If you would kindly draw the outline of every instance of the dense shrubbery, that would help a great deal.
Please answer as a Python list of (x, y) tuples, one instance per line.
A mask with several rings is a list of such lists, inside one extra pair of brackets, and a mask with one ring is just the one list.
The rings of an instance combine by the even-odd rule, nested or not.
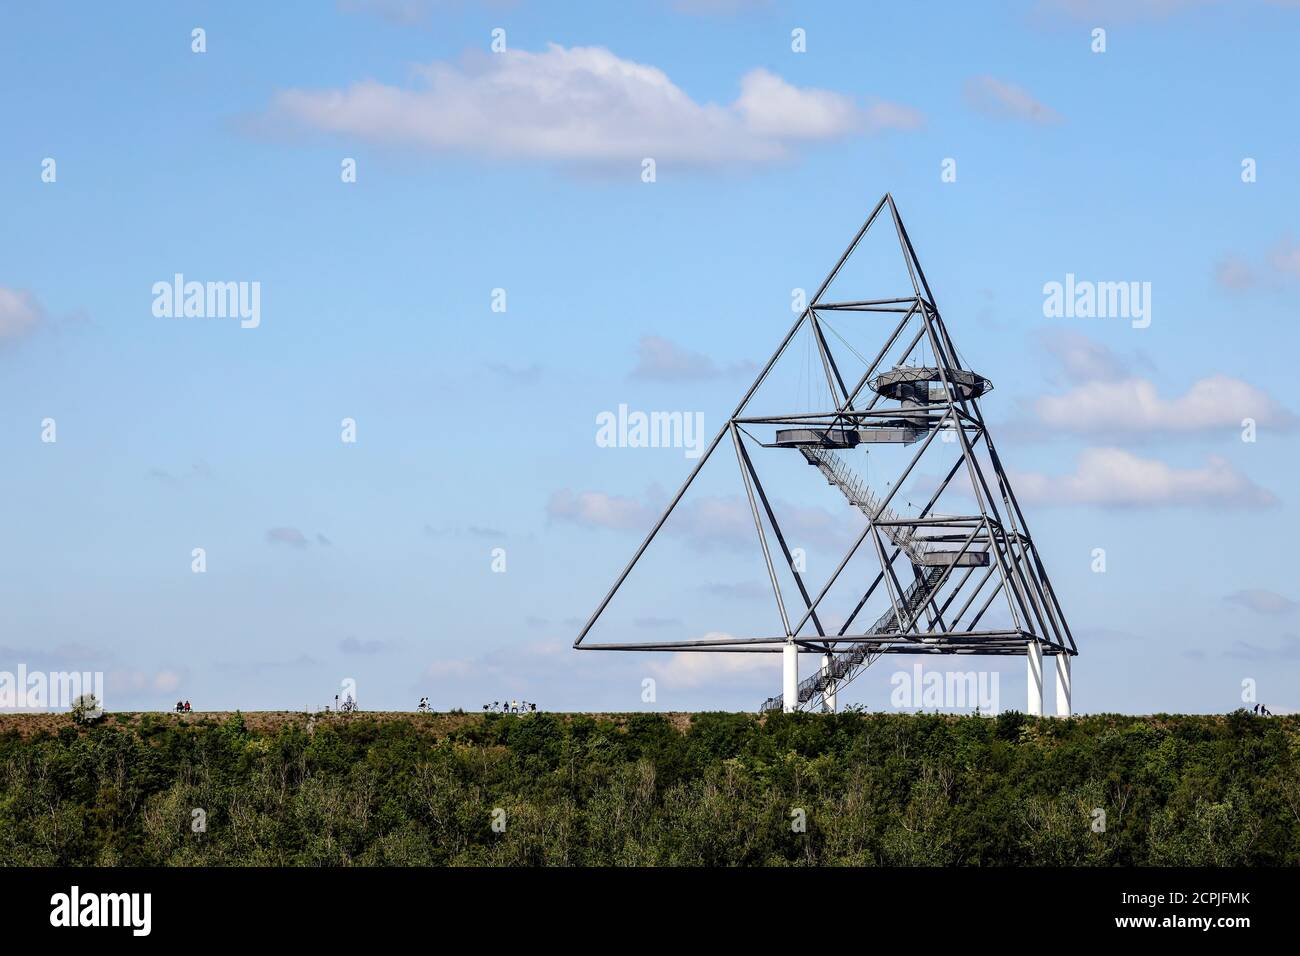
[[(601, 719), (578, 715), (484, 716), (436, 734), (424, 719), (377, 721), (364, 717), (286, 721), (275, 734), (251, 732), (238, 715), (223, 724), (178, 725), (164, 717), (62, 730), (57, 736), (0, 737), (0, 861), (13, 864), (569, 865), (1006, 864), (1300, 864), (1300, 723), (1294, 718), (1266, 720), (1241, 712), (1224, 717), (1091, 717), (1073, 720), (849, 714), (839, 716), (698, 714), (684, 732), (657, 714)], [(491, 829), (493, 808), (506, 811), (504, 834)], [(794, 809), (806, 813), (806, 833), (791, 832)], [(1105, 811), (1105, 833), (1092, 831), (1094, 807)], [(206, 814), (206, 832), (192, 832), (195, 808)]]

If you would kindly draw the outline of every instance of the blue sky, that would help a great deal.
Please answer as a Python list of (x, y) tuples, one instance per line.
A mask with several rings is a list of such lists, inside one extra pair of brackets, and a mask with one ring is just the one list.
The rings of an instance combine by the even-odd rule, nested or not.
[[(1297, 443), (1294, 352), (1300, 285), (1300, 96), (1288, 71), (1300, 34), (1295, 3), (1029, 2), (1000, 7), (714, 2), (568, 4), (358, 0), (329, 4), (49, 4), (7, 8), (0, 37), (0, 448), (0, 667), (105, 670), (110, 708), (164, 708), (181, 696), (206, 709), (319, 707), (350, 677), (365, 708), (406, 708), (426, 694), (439, 709), (519, 696), (553, 709), (751, 709), (780, 686), (777, 659), (701, 660), (570, 651), (574, 636), (690, 464), (680, 449), (599, 448), (595, 416), (619, 407), (701, 412), (711, 437), (791, 322), (791, 289), (816, 287), (881, 194), (893, 193), (952, 336), (970, 364), (997, 383), (983, 407), (1076, 636), (1075, 703), (1079, 711), (1222, 711), (1238, 706), (1245, 678), (1275, 711), (1300, 706), (1300, 591), (1292, 571)], [(755, 550), (715, 546), (689, 532), (669, 540), (626, 609), (649, 633), (761, 628)], [(1045, 318), (1043, 285), (1067, 276), (1151, 283), (1152, 320)], [(260, 322), (154, 316), (152, 286), (179, 273), (195, 281), (260, 282)], [(877, 665), (841, 701), (886, 707), (892, 666)], [(785, 496), (836, 526), (849, 510), (793, 482)], [(1003, 706), (1023, 706), (1023, 663), (1001, 664)], [(643, 678), (657, 680), (656, 703), (641, 702)], [(357, 422), (357, 442), (340, 441), (342, 419)], [(1257, 419), (1257, 441), (1241, 441), (1244, 417)], [(192, 549), (206, 550), (207, 572), (192, 573)], [(1105, 574), (1090, 570), (1096, 547), (1108, 554)]]

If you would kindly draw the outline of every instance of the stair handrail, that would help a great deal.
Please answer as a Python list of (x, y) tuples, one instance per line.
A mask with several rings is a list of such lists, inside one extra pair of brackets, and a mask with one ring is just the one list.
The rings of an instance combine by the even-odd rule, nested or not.
[[(819, 446), (809, 446), (804, 449), (846, 494), (850, 503), (857, 507), (874, 522), (882, 517), (887, 521), (902, 521), (902, 517), (874, 494), (870, 488), (841, 458), (830, 451)], [(879, 526), (891, 540), (919, 563), (922, 555), (932, 550), (932, 545), (916, 538), (914, 529), (899, 525)]]
[[(884, 652), (881, 648), (869, 649), (866, 642), (852, 644), (849, 649), (833, 654), (831, 667), (825, 672), (820, 670), (797, 684), (797, 699), (802, 703), (823, 692), (828, 682), (841, 680), (855, 668), (864, 669), (875, 663)], [(916, 612), (930, 596), (943, 571), (942, 567), (932, 567), (914, 580), (904, 593), (902, 606), (906, 612)], [(868, 633), (885, 633), (900, 629), (896, 608), (892, 607), (881, 615)], [(776, 695), (765, 700), (761, 711), (780, 709), (784, 704), (783, 695)], [(916, 615), (908, 614), (909, 622)]]

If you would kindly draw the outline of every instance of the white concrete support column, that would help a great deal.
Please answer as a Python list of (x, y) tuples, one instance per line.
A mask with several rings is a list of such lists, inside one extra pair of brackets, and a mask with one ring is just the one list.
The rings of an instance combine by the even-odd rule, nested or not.
[(1030, 641), (1027, 645), (1027, 682), (1028, 702), (1027, 711), (1030, 716), (1041, 716), (1043, 712), (1043, 661), (1041, 647), (1037, 641)]
[(787, 641), (783, 650), (783, 711), (789, 713), (798, 709), (798, 648), (793, 641)]
[[(823, 703), (823, 711), (827, 713), (834, 713), (836, 709), (836, 682), (828, 680), (822, 693)], [(823, 653), (821, 660), (821, 672), (824, 676), (829, 673), (833, 658), (831, 654)]]
[(1071, 658), (1069, 654), (1061, 653), (1056, 655), (1055, 662), (1056, 679), (1055, 684), (1056, 714), (1061, 717), (1071, 717), (1071, 698), (1072, 694), (1071, 671)]

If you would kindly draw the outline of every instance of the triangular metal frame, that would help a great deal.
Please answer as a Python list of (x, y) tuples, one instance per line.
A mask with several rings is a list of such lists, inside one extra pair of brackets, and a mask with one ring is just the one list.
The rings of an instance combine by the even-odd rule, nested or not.
[[(576, 649), (603, 650), (782, 653), (792, 643), (800, 652), (822, 655), (822, 669), (798, 686), (799, 707), (832, 700), (833, 694), (883, 654), (1076, 655), (1078, 650), (981, 412), (978, 398), (992, 387), (987, 380), (962, 365), (890, 194), (879, 202), (613, 584), (573, 643)], [(784, 632), (778, 635), (627, 643), (584, 643), (585, 638), (712, 456), (728, 437), (733, 445)], [(748, 446), (762, 443), (749, 431), (753, 426), (785, 426), (788, 447), (796, 448), (869, 519), (830, 577), (815, 594), (808, 589), (754, 466)], [(835, 409), (794, 415), (746, 415), (747, 407), (798, 333), (806, 328), (812, 333)], [(839, 302), (822, 299), (870, 229), (878, 224), (891, 223), (914, 291), (912, 296)], [(844, 381), (825, 332), (825, 313), (864, 312), (901, 315), (897, 325), (863, 375), (852, 387)], [(874, 440), (899, 427), (915, 432), (919, 448), (886, 493), (878, 497), (844, 467), (834, 452), (850, 440)], [(961, 455), (917, 514), (905, 518), (890, 511), (889, 504), (941, 431), (958, 443)], [(835, 633), (827, 633), (818, 614), (822, 601), (866, 542), (877, 554), (880, 569), (850, 616)], [(931, 509), (964, 467), (977, 510), (965, 515), (933, 515)], [(904, 362), (924, 343), (933, 357), (933, 366), (900, 365), (882, 373), (880, 365), (912, 326), (916, 331), (901, 356)], [(868, 629), (850, 632), (867, 602), (882, 584), (891, 608)], [(776, 560), (783, 561), (795, 579), (801, 611), (789, 612), (777, 572)], [(1011, 627), (979, 629), (979, 622), (1000, 595), (1010, 613)], [(779, 553), (774, 555), (763, 520), (773, 531)], [(781, 707), (781, 695), (766, 700), (764, 710)], [(906, 574), (910, 564), (913, 580), (907, 586), (899, 577)], [(898, 402), (896, 407), (877, 406), (884, 399)]]

